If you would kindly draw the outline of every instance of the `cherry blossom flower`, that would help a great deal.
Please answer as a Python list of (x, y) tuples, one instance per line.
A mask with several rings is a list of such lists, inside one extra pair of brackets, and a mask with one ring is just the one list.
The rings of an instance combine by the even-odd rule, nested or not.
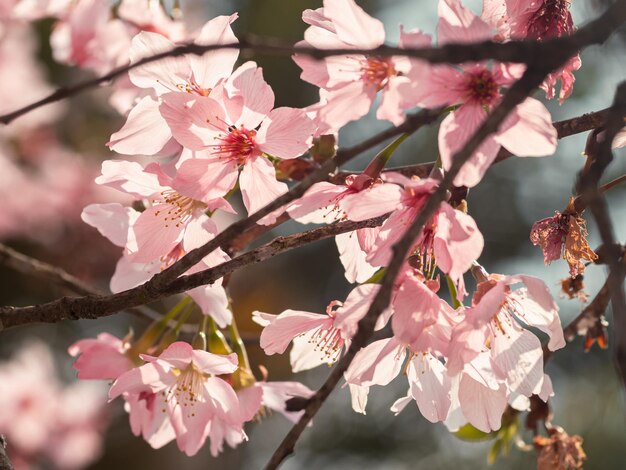
[[(210, 200), (221, 197), (236, 185), (240, 169), (239, 181), (244, 203), (249, 213), (253, 213), (287, 191), (287, 185), (276, 180), (275, 170), (268, 156), (283, 159), (296, 158), (309, 148), (314, 130), (314, 124), (302, 110), (287, 107), (273, 109), (274, 95), (270, 87), (263, 79), (261, 69), (252, 62), (248, 62), (237, 69), (220, 90), (207, 97), (176, 93), (169, 93), (162, 96), (163, 102), (159, 109), (171, 128), (174, 138), (185, 147), (196, 151), (196, 157), (182, 162), (172, 186), (181, 194), (202, 201)], [(264, 224), (274, 221), (265, 217)]]
[[(109, 147), (119, 153), (132, 155), (137, 154), (152, 155), (166, 148), (171, 148), (170, 142), (172, 135), (169, 127), (161, 115), (159, 109), (162, 95), (173, 92), (198, 96), (208, 96), (219, 83), (230, 75), (238, 56), (238, 49), (222, 49), (209, 52), (201, 56), (170, 57), (133, 69), (129, 73), (130, 81), (137, 87), (151, 91), (150, 95), (143, 97), (131, 110), (124, 126), (110, 137)], [(143, 31), (134, 37), (130, 49), (131, 63), (135, 63), (146, 57), (174, 49), (176, 44), (163, 35), (156, 32)], [(238, 16), (234, 14), (230, 16), (219, 16), (206, 23), (194, 41), (198, 45), (237, 43), (236, 39), (230, 25)]]
[[(463, 274), (480, 255), (484, 244), (483, 237), (471, 216), (453, 208), (445, 201), (422, 231), (415, 242), (414, 252), (419, 260), (420, 270), (427, 276), (433, 272), (436, 264), (444, 273), (449, 275), (456, 285), (459, 301), (466, 295)], [(379, 230), (370, 252), (366, 259), (372, 266), (384, 266), (390, 259), (393, 245), (399, 240), (421, 210), (428, 197), (435, 189), (439, 183), (436, 179), (409, 179), (398, 174), (394, 180), (404, 186), (403, 190), (397, 194), (398, 207), (384, 223)], [(369, 194), (358, 199), (358, 205), (364, 209), (361, 214), (356, 207), (349, 207), (353, 201), (347, 201), (343, 204), (353, 220), (362, 220), (385, 213), (391, 202), (369, 204), (363, 200)], [(379, 206), (383, 209), (377, 211)]]
[[(210, 241), (217, 232), (217, 226), (205, 213), (209, 205), (181, 196), (168, 185), (172, 180), (154, 163), (144, 170), (137, 162), (107, 161), (103, 164), (103, 173), (96, 181), (130, 194), (137, 198), (151, 200), (151, 206), (141, 213), (117, 203), (88, 205), (83, 211), (82, 220), (96, 228), (114, 244), (124, 248), (124, 254), (118, 263), (110, 284), (112, 292), (119, 292), (140, 285), (181, 258), (186, 253)], [(204, 314), (211, 315), (220, 326), (225, 327), (231, 322), (232, 316), (225, 291), (219, 280), (212, 284), (195, 288), (188, 292), (200, 307)], [(226, 262), (229, 258), (221, 249), (217, 249), (188, 271), (192, 273)], [(231, 207), (223, 200), (210, 202), (213, 207)]]
[[(487, 117), (489, 111), (499, 104), (502, 96), (500, 89), (509, 86), (520, 78), (523, 68), (499, 63), (472, 63), (462, 65), (458, 68), (448, 65), (436, 65), (412, 69), (407, 75), (412, 81), (399, 87), (404, 97), (404, 106), (411, 107), (416, 105), (429, 108), (454, 105), (460, 105), (446, 117), (440, 127), (438, 141), (443, 168), (447, 170), (451, 167), (453, 155), (463, 147)], [(546, 156), (555, 152), (557, 140), (556, 129), (552, 126), (550, 114), (543, 104), (532, 98), (527, 98), (512, 111), (497, 131), (485, 140), (455, 178), (454, 185), (472, 187), (478, 184), (502, 147), (519, 156)], [(492, 27), (472, 13), (457, 0), (440, 0), (438, 34), (440, 44), (451, 42), (469, 42), (489, 39), (493, 37)]]
[[(452, 329), (455, 322), (454, 310), (425, 284), (423, 276), (413, 274), (413, 270), (409, 268), (403, 274), (392, 303), (393, 314), (392, 321), (393, 337), (373, 342), (358, 352), (345, 374), (347, 384), (351, 386), (368, 387), (375, 385), (387, 385), (399, 374), (408, 355), (405, 371), (410, 386), (407, 396), (396, 401), (391, 409), (398, 414), (411, 400), (415, 400), (420, 411), (430, 422), (445, 421), (450, 404), (450, 381), (444, 363), (440, 360), (447, 355)], [(353, 393), (353, 407), (355, 411), (364, 412), (360, 393)]]
[[(397, 125), (403, 122), (404, 117), (398, 104), (399, 100), (398, 84), (407, 80), (401, 76), (410, 68), (410, 61), (405, 57), (392, 57), (368, 56), (357, 54), (325, 58), (322, 62), (303, 55), (296, 54), (293, 59), (303, 70), (301, 78), (321, 88), (321, 100), (317, 118), (322, 126), (326, 127), (325, 133), (334, 133), (346, 123), (364, 116), (370, 109), (379, 91), (383, 92), (382, 102), (377, 113), (377, 118), (389, 120)], [(335, 48), (353, 48), (372, 49), (382, 45), (385, 40), (385, 32), (382, 22), (370, 16), (352, 0), (325, 0), (323, 8), (315, 10), (304, 10), (303, 21), (311, 26), (305, 32), (305, 40), (296, 45), (322, 49)], [(401, 31), (400, 47), (413, 47), (426, 46), (430, 42), (428, 36), (418, 31), (405, 32)]]
[(136, 395), (143, 393), (153, 394), (156, 401), (156, 410), (167, 415), (175, 432), (179, 449), (190, 456), (195, 455), (208, 437), (211, 442), (211, 452), (214, 457), (221, 451), (225, 440), (233, 447), (246, 438), (242, 428), (243, 422), (236, 393), (229, 384), (217, 376), (234, 373), (238, 366), (236, 353), (226, 356), (215, 355), (202, 350), (194, 350), (189, 344), (182, 342), (174, 342), (157, 357), (142, 356), (147, 364), (129, 371), (118, 378), (112, 386), (108, 396), (111, 400), (124, 393)]
[[(575, 30), (570, 10), (570, 0), (542, 0), (538, 1), (530, 0), (485, 0), (482, 17), (487, 22), (495, 26), (498, 30), (500, 39), (528, 39), (540, 41), (573, 34)], [(573, 72), (581, 68), (581, 60), (579, 54), (576, 54), (560, 69), (549, 74), (542, 85), (548, 99), (554, 99), (557, 81), (561, 80), (561, 87), (558, 98), (561, 103), (571, 95), (575, 79)]]
[[(539, 279), (529, 276), (502, 276), (492, 275), (487, 278), (483, 273), (472, 301), (472, 307), (466, 310), (463, 320), (454, 327), (448, 360), (446, 365), (451, 376), (461, 373), (466, 374), (460, 379), (459, 398), (463, 413), (470, 422), (481, 430), (498, 429), (500, 424), (496, 417), (501, 406), (509, 404), (518, 409), (524, 409), (529, 406), (528, 397), (534, 394), (539, 395), (545, 401), (552, 392), (551, 384), (543, 372), (543, 351), (539, 339), (522, 325), (538, 328), (549, 336), (547, 348), (552, 351), (563, 347), (565, 343), (556, 305), (544, 283)], [(463, 400), (475, 400), (480, 395), (485, 402), (482, 406), (487, 407), (492, 399), (501, 404), (485, 411), (488, 415), (472, 415), (475, 406)], [(524, 288), (513, 290), (509, 286), (523, 282)]]
[[(278, 315), (273, 315), (257, 311), (253, 312), (253, 320), (264, 327), (260, 340), (260, 345), (267, 355), (282, 354), (293, 341), (293, 347), (290, 354), (292, 370), (296, 372), (313, 368), (325, 363), (332, 364), (338, 359), (344, 346), (349, 347), (350, 340), (357, 330), (357, 324), (366, 314), (370, 303), (380, 286), (372, 284), (365, 284), (352, 290), (344, 303), (335, 300), (329, 303), (325, 315), (305, 311), (287, 310)], [(385, 326), (390, 314), (390, 310), (380, 317), (376, 326), (377, 330)]]

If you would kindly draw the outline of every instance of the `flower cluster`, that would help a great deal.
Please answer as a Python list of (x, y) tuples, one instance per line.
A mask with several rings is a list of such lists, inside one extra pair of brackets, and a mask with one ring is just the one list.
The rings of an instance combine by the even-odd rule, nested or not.
[[(115, 203), (88, 205), (81, 218), (123, 250), (110, 286), (116, 293), (141, 284), (216, 236), (222, 213), (236, 213), (234, 195), (239, 193), (249, 215), (288, 191), (288, 162), (320, 166), (311, 149), (315, 143), (334, 141), (344, 125), (365, 115), (382, 96), (375, 116), (399, 126), (412, 108), (437, 109), (444, 118), (438, 132), (439, 164), (425, 179), (382, 170), (395, 147), (378, 156), (364, 172), (315, 184), (303, 196), (259, 220), (269, 226), (282, 214), (304, 224), (384, 218), (383, 224), (339, 235), (335, 238), (347, 281), (357, 284), (344, 301), (332, 300), (324, 314), (289, 309), (278, 315), (255, 311), (254, 320), (263, 327), (259, 344), (268, 355), (284, 353), (292, 342), (291, 365), (294, 373), (337, 360), (350, 343), (379, 288), (375, 281), (392, 259), (393, 247), (420, 213), (452, 165), (453, 159), (525, 70), (523, 65), (491, 61), (453, 65), (431, 64), (406, 57), (356, 53), (318, 59), (299, 53), (292, 58), (302, 70), (301, 79), (319, 87), (319, 102), (304, 109), (275, 106), (274, 93), (255, 62), (241, 63), (237, 49), (221, 47), (200, 56), (171, 55), (131, 69), (127, 80), (117, 83), (113, 101), (127, 120), (111, 137), (107, 147), (126, 158), (105, 161), (96, 183), (116, 189), (134, 200), (132, 206)], [(547, 349), (553, 351), (565, 345), (556, 305), (542, 281), (526, 275), (488, 275), (476, 264), (486, 244), (460, 190), (441, 202), (416, 238), (392, 292), (392, 302), (375, 327), (388, 335), (360, 350), (344, 375), (356, 410), (364, 413), (370, 387), (385, 386), (404, 370), (409, 390), (391, 406), (396, 414), (414, 400), (424, 417), (456, 430), (467, 423), (484, 432), (500, 429), (504, 409), (528, 410), (533, 394), (545, 401), (553, 394), (550, 378), (544, 373), (542, 343), (531, 327), (548, 335)], [(114, 380), (109, 398), (123, 397), (133, 432), (157, 449), (174, 439), (184, 454), (195, 455), (208, 438), (212, 455), (247, 439), (243, 425), (270, 407), (295, 420), (301, 413), (286, 411), (288, 398), (312, 396), (312, 391), (297, 382), (269, 382), (255, 379), (233, 318), (224, 279), (190, 290), (180, 303), (135, 341), (102, 334), (96, 339), (79, 341), (70, 348), (80, 378)], [(183, 39), (201, 46), (237, 43), (232, 27), (238, 14), (213, 18), (195, 33), (188, 33), (182, 22), (168, 19), (160, 9), (138, 16), (135, 1), (122, 1), (115, 18), (105, 15), (102, 2), (82, 0), (66, 8), (55, 31), (55, 55), (62, 60), (96, 70), (166, 52)], [(439, 0), (437, 44), (530, 38), (540, 40), (573, 32), (566, 1), (486, 1), (480, 17), (457, 0)], [(479, 185), (502, 148), (517, 156), (538, 157), (553, 154), (558, 137), (547, 108), (538, 99), (527, 97), (510, 114), (496, 132), (487, 138), (454, 178), (458, 189)], [(321, 9), (304, 11), (304, 45), (322, 49), (373, 49), (385, 43), (385, 28), (352, 0), (325, 0)], [(580, 60), (574, 57), (563, 70), (552, 73), (543, 86), (551, 99), (557, 78), (562, 81), (560, 101), (569, 96)], [(434, 39), (417, 29), (400, 30), (400, 48), (431, 47)], [(191, 268), (187, 274), (213, 267), (231, 259), (220, 247)], [(181, 327), (197, 307), (198, 331), (191, 344), (178, 340)], [(560, 221), (537, 234), (543, 245), (562, 235)], [(469, 295), (464, 276), (471, 269), (478, 283), (469, 307), (463, 304)], [(449, 282), (451, 305), (438, 294), (441, 276)], [(228, 327), (229, 341), (221, 333)]]

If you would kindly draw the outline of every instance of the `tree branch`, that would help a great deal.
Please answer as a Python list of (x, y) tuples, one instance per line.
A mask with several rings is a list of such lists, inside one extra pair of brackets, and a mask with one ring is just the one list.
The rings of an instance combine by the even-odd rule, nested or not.
[(7, 444), (4, 436), (0, 434), (0, 470), (15, 470), (7, 454), (6, 449)]
[(613, 159), (611, 144), (615, 136), (623, 127), (626, 114), (626, 82), (622, 82), (616, 92), (613, 105), (609, 110), (605, 130), (594, 134), (588, 142), (586, 152), (591, 162), (589, 166), (581, 171), (577, 185), (578, 193), (595, 218), (601, 238), (603, 242), (602, 258), (609, 268), (609, 274), (607, 280), (608, 289), (610, 294), (613, 313), (615, 360), (621, 379), (626, 387), (626, 296), (624, 290), (624, 281), (626, 277), (626, 262), (622, 246), (615, 241), (613, 226), (608, 209), (606, 199), (599, 187), (599, 183), (605, 170)]
[(65, 297), (43, 304), (25, 307), (0, 307), (0, 324), (7, 328), (37, 322), (52, 323), (67, 319), (94, 319), (155, 300), (181, 293), (202, 285), (210, 284), (230, 273), (245, 266), (266, 260), (276, 255), (310, 243), (362, 228), (378, 226), (385, 220), (386, 216), (358, 222), (347, 221), (334, 224), (288, 236), (278, 237), (268, 243), (212, 268), (178, 278), (153, 298), (146, 300), (142, 295), (141, 287), (110, 295), (90, 295), (82, 297)]
[(361, 54), (380, 56), (405, 56), (423, 60), (433, 63), (460, 63), (493, 59), (503, 62), (532, 63), (537, 66), (550, 67), (552, 57), (565, 53), (572, 57), (580, 49), (591, 44), (602, 44), (626, 19), (626, 1), (617, 1), (599, 18), (589, 23), (570, 36), (552, 39), (541, 42), (526, 40), (503, 43), (490, 41), (470, 44), (447, 44), (439, 47), (419, 48), (400, 48), (383, 45), (374, 49), (319, 49), (288, 44), (275, 40), (262, 40), (252, 37), (244, 38), (238, 43), (211, 45), (202, 45), (187, 43), (168, 51), (144, 58), (132, 64), (116, 68), (105, 75), (70, 86), (60, 88), (46, 97), (17, 110), (0, 116), (0, 123), (8, 124), (19, 117), (42, 106), (62, 100), (118, 78), (133, 69), (165, 58), (182, 56), (186, 54), (199, 55), (212, 51), (224, 49), (235, 49), (265, 55), (277, 56), (306, 55), (319, 59), (331, 56)]

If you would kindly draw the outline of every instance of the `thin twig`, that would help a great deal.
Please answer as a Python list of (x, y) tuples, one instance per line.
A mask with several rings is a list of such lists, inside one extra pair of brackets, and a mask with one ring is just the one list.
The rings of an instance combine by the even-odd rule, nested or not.
[(274, 39), (243, 38), (239, 43), (204, 45), (187, 43), (170, 50), (140, 60), (134, 63), (119, 67), (102, 76), (79, 83), (75, 85), (61, 88), (40, 100), (10, 113), (0, 116), (0, 123), (8, 124), (17, 118), (39, 107), (62, 100), (115, 79), (138, 67), (166, 58), (182, 56), (186, 54), (201, 55), (211, 51), (227, 49), (236, 49), (264, 55), (281, 56), (290, 56), (295, 54), (306, 55), (319, 59), (331, 56), (362, 54), (378, 56), (405, 56), (424, 60), (433, 63), (454, 63), (473, 62), (492, 59), (504, 62), (533, 63), (537, 66), (549, 67), (553, 57), (567, 50), (570, 55), (574, 55), (578, 49), (590, 44), (604, 42), (626, 18), (626, 2), (618, 1), (609, 7), (605, 15), (589, 23), (572, 35), (540, 42), (527, 40), (502, 43), (490, 41), (470, 44), (447, 44), (439, 47), (425, 48), (400, 48), (383, 45), (374, 49), (320, 49), (286, 44)]
[(599, 183), (605, 170), (613, 159), (611, 144), (615, 136), (623, 127), (626, 114), (626, 82), (622, 82), (616, 92), (613, 105), (610, 109), (604, 131), (595, 133), (588, 142), (588, 146), (586, 150), (590, 163), (580, 174), (577, 186), (578, 192), (595, 219), (603, 243), (602, 258), (609, 268), (609, 274), (607, 280), (613, 312), (614, 348), (616, 364), (622, 380), (626, 387), (626, 296), (624, 290), (624, 280), (626, 276), (626, 267), (622, 246), (615, 241), (613, 226), (608, 209), (606, 199), (599, 187)]

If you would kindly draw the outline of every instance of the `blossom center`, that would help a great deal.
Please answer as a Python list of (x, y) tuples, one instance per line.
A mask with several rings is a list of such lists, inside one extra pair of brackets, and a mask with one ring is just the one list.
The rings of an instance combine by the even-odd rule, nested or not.
[(489, 106), (495, 102), (499, 96), (499, 86), (492, 74), (489, 70), (483, 70), (477, 73), (473, 73), (469, 74), (467, 85), (468, 101), (472, 101), (484, 106)]
[(376, 86), (377, 90), (379, 91), (386, 87), (390, 78), (398, 74), (397, 73), (390, 58), (371, 56), (361, 61), (361, 76), (363, 80), (372, 85)]
[(198, 209), (202, 210), (206, 209), (206, 204), (188, 197), (184, 196), (173, 190), (169, 189), (161, 192), (162, 201), (155, 200), (154, 202), (166, 207), (156, 211), (154, 216), (164, 215), (163, 219), (166, 228), (173, 224), (177, 227), (187, 223)]
[(174, 369), (173, 373), (178, 376), (176, 382), (168, 389), (161, 392), (167, 401), (173, 401), (175, 405), (180, 406), (182, 410), (187, 412), (187, 416), (191, 417), (195, 416), (195, 404), (202, 400), (202, 391), (204, 387), (205, 375), (196, 369), (193, 364), (189, 364), (184, 370)]
[(252, 129), (247, 129), (242, 125), (239, 129), (235, 126), (228, 126), (228, 134), (218, 137), (219, 143), (215, 145), (213, 153), (230, 161), (235, 161), (241, 165), (245, 164), (249, 159), (259, 153), (255, 140), (257, 132)]

